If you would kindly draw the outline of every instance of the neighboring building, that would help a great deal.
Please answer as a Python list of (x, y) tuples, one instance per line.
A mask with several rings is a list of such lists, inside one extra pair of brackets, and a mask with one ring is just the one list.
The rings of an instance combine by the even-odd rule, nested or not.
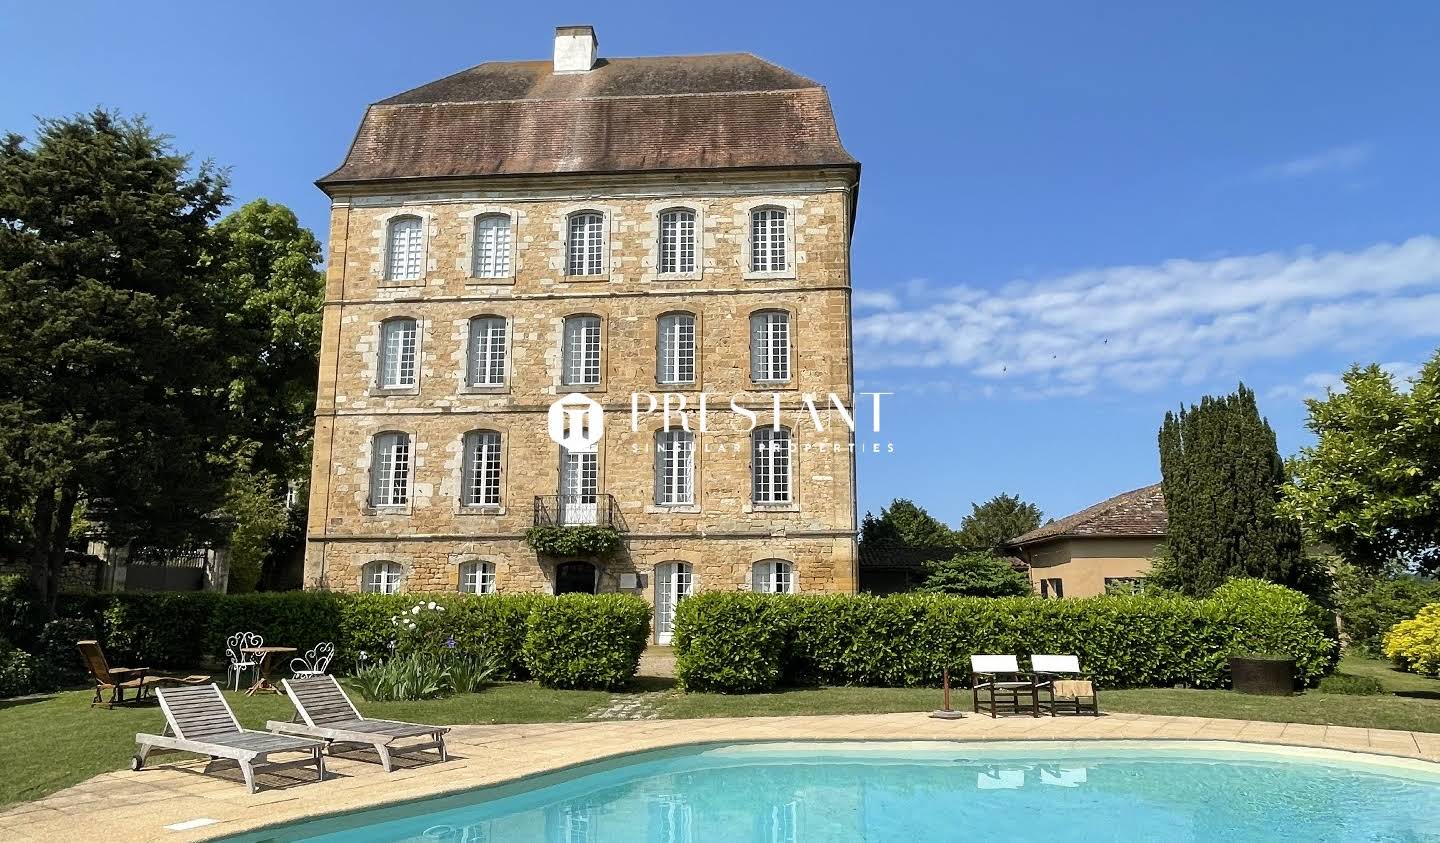
[(1160, 483), (1122, 494), (1010, 540), (1006, 548), (1029, 564), (1031, 578), (1039, 595), (1047, 597), (1085, 597), (1134, 588), (1149, 572), (1158, 547), (1165, 539), (1168, 522)]
[[(911, 591), (925, 584), (932, 572), (931, 567), (936, 563), (947, 561), (967, 552), (966, 548), (958, 546), (928, 547), (914, 547), (884, 543), (863, 543), (859, 544), (859, 590), (870, 594), (881, 595)], [(1029, 565), (1016, 555), (1000, 557), (1018, 571), (1028, 575)]]
[[(305, 580), (307, 588), (390, 591), (635, 591), (657, 601), (657, 631), (665, 639), (675, 599), (697, 589), (853, 592), (856, 586), (854, 472), (851, 433), (839, 414), (823, 410), (831, 392), (852, 408), (850, 250), (860, 167), (840, 143), (826, 91), (819, 84), (748, 54), (599, 60), (591, 27), (557, 28), (553, 61), (486, 63), (371, 105), (341, 168), (317, 182), (333, 201)], [(531, 525), (598, 524), (623, 529), (626, 546), (611, 558), (539, 558), (521, 540)], [(550, 405), (573, 392), (603, 404), (606, 430), (597, 446), (564, 451), (546, 433)], [(658, 411), (632, 432), (629, 418), (633, 393), (678, 393), (691, 409), (709, 393), (708, 431), (664, 431)], [(815, 434), (801, 405), (810, 394), (837, 428)], [(729, 410), (731, 399), (763, 416), (758, 429)], [(782, 430), (769, 424), (774, 395), (782, 406)]]

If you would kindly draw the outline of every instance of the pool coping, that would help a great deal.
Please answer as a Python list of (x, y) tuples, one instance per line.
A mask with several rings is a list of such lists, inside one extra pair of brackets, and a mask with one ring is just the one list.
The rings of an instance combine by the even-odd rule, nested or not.
[(1241, 744), (1262, 747), (1270, 753), (1309, 749), (1336, 750), (1362, 757), (1366, 765), (1384, 765), (1389, 758), (1440, 765), (1440, 735), (1334, 726), (1115, 713), (1100, 717), (992, 718), (967, 713), (963, 720), (945, 721), (913, 713), (589, 722), (452, 727), (450, 762), (415, 765), (386, 775), (377, 764), (343, 756), (326, 760), (336, 776), (324, 782), (303, 782), (250, 795), (230, 777), (236, 770), (200, 776), (201, 762), (166, 764), (163, 757), (146, 770), (113, 772), (0, 813), (0, 836), (19, 842), (73, 839), (101, 828), (111, 839), (184, 841), (220, 838), (325, 817), (513, 784), (533, 776), (559, 774), (641, 752), (720, 744), (792, 742), (920, 741), (977, 744), (1001, 742), (1118, 743), (1131, 748), (1149, 741)]

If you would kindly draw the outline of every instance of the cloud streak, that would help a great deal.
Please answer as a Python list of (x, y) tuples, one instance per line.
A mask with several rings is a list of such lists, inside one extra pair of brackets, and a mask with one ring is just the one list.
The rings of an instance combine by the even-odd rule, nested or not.
[(1259, 178), (1270, 180), (1297, 179), (1327, 173), (1344, 172), (1356, 169), (1370, 160), (1374, 151), (1373, 145), (1368, 143), (1358, 143), (1333, 147), (1311, 155), (1299, 157), (1262, 168), (1258, 173)]
[(1356, 347), (1355, 338), (1440, 336), (1440, 237), (1420, 236), (1398, 244), (1379, 244), (1354, 252), (1268, 253), (1206, 261), (1172, 260), (1157, 264), (1101, 268), (1038, 281), (1015, 281), (994, 292), (967, 285), (898, 285), (893, 307), (856, 318), (857, 365), (871, 369), (958, 369), (978, 383), (1003, 381), (1031, 393), (1081, 395), (1104, 386), (1144, 392), (1173, 381), (1192, 382), (1223, 373), (1233, 373), (1257, 361), (1287, 359), (1315, 350)]

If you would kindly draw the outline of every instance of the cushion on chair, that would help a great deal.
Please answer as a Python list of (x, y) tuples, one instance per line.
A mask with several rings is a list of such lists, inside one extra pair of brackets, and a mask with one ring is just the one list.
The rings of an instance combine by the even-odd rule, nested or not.
[(1052, 682), (1052, 688), (1054, 696), (1068, 698), (1094, 697), (1094, 687), (1092, 682), (1088, 680), (1065, 680), (1057, 679)]

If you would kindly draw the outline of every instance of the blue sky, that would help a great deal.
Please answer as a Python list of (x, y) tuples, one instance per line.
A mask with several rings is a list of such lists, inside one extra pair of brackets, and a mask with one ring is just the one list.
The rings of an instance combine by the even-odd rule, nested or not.
[(236, 201), (262, 196), (294, 206), (304, 222), (323, 233), (328, 205), (312, 181), (338, 164), (367, 103), (482, 61), (548, 57), (553, 25), (592, 22), (607, 56), (748, 50), (824, 82), (830, 90), (845, 144), (865, 164), (854, 255), (859, 388), (889, 391), (880, 439), (895, 452), (859, 458), (861, 510), (907, 495), (952, 522), (994, 492), (1018, 492), (1054, 517), (1159, 478), (1154, 435), (1165, 410), (1244, 380), (1255, 388), (1287, 454), (1305, 443), (1303, 398), (1322, 391), (1350, 361), (1375, 361), (1408, 372), (1440, 343), (1440, 78), (1440, 5), (1414, 2), (1369, 6), (1333, 2), (1217, 3), (1181, 10), (1144, 2), (913, 5), (732, 3), (723, 18), (679, 4), (221, 4), (157, 7), (2, 2), (0, 70), (11, 82), (0, 97), (0, 128), (30, 133), (34, 118), (105, 106), (146, 114), (182, 148), (232, 167)]

